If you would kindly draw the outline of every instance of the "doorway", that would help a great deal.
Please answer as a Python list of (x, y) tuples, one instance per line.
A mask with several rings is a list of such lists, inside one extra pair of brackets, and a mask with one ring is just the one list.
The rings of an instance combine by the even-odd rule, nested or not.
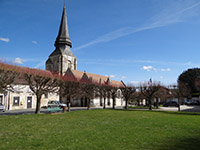
[(27, 97), (27, 108), (32, 108), (32, 97)]

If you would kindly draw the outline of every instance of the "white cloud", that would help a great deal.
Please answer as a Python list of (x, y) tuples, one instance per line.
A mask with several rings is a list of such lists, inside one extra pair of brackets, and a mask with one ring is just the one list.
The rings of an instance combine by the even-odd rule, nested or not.
[(22, 59), (17, 57), (18, 58), (14, 58), (16, 59), (12, 62), (15, 64), (23, 64), (24, 60)]
[(38, 44), (37, 41), (32, 41), (32, 43), (37, 45)]
[(165, 69), (160, 69), (160, 71), (164, 72), (168, 72), (172, 70), (169, 68)]
[(144, 66), (143, 65), (142, 70), (149, 71), (149, 72), (152, 71), (159, 72), (157, 71), (166, 72), (170, 72), (172, 70), (170, 68), (162, 69), (155, 68), (151, 66)]
[(142, 69), (146, 71), (152, 71), (152, 70), (156, 71), (158, 70), (151, 66), (143, 66)]
[(8, 38), (0, 38), (1, 41), (6, 42), (10, 42), (10, 39)]
[(165, 77), (161, 76), (160, 75), (160, 79), (163, 79)]
[(173, 5), (168, 7), (159, 13), (156, 13), (159, 15), (154, 16), (147, 24), (137, 28), (133, 27), (124, 27), (114, 31), (101, 36), (96, 39), (89, 42), (74, 49), (78, 50), (89, 46), (100, 43), (107, 42), (135, 33), (143, 31), (157, 28), (166, 26), (177, 23), (182, 22), (185, 18), (190, 17), (198, 15), (191, 10), (200, 5), (200, 2), (194, 3), (193, 2), (195, 1), (193, 1), (189, 4), (188, 5), (188, 1), (182, 2), (184, 1), (180, 2), (174, 2)]

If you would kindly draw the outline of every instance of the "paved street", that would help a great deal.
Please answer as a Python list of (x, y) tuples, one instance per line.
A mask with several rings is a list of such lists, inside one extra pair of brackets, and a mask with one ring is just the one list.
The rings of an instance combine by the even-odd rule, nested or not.
[[(19, 115), (30, 114), (34, 114), (35, 113), (35, 109), (21, 109), (19, 110), (11, 110), (3, 112), (0, 112), (0, 116), (3, 115)], [(87, 107), (71, 107), (71, 109), (69, 110), (74, 111), (83, 110), (87, 110)], [(51, 112), (48, 111), (48, 109), (41, 109), (41, 113), (43, 114), (47, 114)], [(102, 107), (93, 107), (95, 108), (90, 108), (93, 109), (102, 109)]]
[[(20, 110), (12, 110), (4, 112), (0, 112), (0, 116), (7, 115), (18, 115), (33, 114), (35, 113), (35, 109), (24, 109)], [(200, 106), (191, 106), (181, 105), (181, 111), (186, 112), (200, 112)], [(178, 108), (176, 107), (160, 107), (160, 109), (153, 110), (156, 111), (178, 111)], [(71, 107), (71, 111), (86, 110), (87, 110), (87, 107)], [(51, 112), (48, 111), (48, 109), (41, 109), (41, 113), (43, 114), (47, 114)], [(102, 107), (93, 107), (90, 109), (102, 109)], [(133, 109), (136, 110), (148, 110), (146, 109)], [(122, 107), (116, 107), (116, 109), (122, 109)], [(111, 109), (113, 107), (107, 107), (107, 108)]]
[[(180, 107), (181, 111), (186, 112), (200, 112), (200, 106), (196, 105), (193, 106), (181, 105), (181, 109)], [(165, 111), (178, 111), (178, 108), (176, 107), (160, 107), (159, 111), (160, 110)]]

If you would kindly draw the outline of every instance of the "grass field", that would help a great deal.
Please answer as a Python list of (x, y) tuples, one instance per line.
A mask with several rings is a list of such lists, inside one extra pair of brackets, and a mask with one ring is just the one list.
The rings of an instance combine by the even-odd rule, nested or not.
[(0, 116), (0, 150), (72, 150), (92, 150), (96, 149), (103, 150), (144, 150), (148, 149), (157, 150), (195, 150), (200, 149), (200, 115), (195, 114), (164, 112), (138, 111), (108, 110), (91, 110), (89, 111), (79, 111), (62, 114), (25, 115), (13, 116)]

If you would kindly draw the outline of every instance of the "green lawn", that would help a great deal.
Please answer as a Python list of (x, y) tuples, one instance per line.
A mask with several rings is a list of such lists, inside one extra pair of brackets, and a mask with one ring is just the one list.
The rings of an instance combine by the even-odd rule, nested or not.
[(160, 150), (185, 150), (183, 149), (191, 150), (200, 149), (200, 115), (196, 114), (162, 112), (140, 111), (106, 110), (92, 110), (88, 111), (79, 111), (62, 114), (53, 115), (49, 114), (35, 115), (2, 116), (0, 116), (0, 150), (30, 150), (28, 149), (37, 150), (69, 150), (73, 149), (80, 150), (93, 150), (97, 149), (102, 150), (141, 150), (145, 149)]

